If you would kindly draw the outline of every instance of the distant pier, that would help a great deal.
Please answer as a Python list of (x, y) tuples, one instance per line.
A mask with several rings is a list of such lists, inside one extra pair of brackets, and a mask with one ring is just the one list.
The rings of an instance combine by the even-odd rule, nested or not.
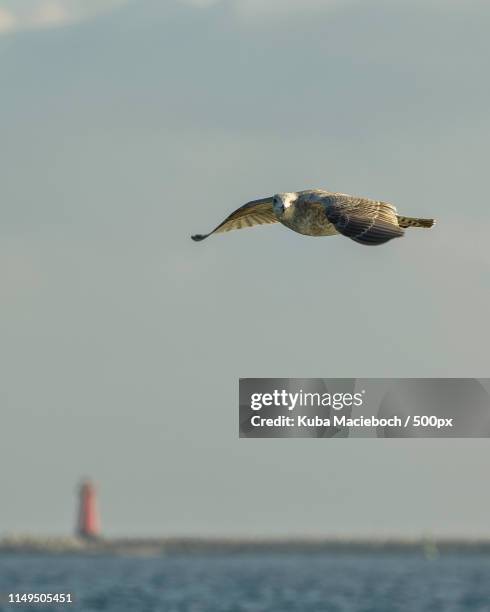
[(433, 557), (443, 553), (460, 552), (490, 553), (490, 538), (481, 539), (409, 538), (302, 538), (290, 539), (272, 538), (268, 539), (238, 538), (104, 538), (69, 537), (7, 536), (0, 540), (0, 553), (80, 554), (125, 555), (153, 556), (173, 554), (246, 553), (314, 553), (318, 552), (345, 553), (363, 553), (411, 552)]

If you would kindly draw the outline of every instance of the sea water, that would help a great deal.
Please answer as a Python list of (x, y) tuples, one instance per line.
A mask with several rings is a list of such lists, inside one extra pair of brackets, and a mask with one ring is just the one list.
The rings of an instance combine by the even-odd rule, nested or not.
[[(22, 610), (53, 610), (127, 612), (131, 611), (194, 612), (420, 612), (490, 612), (490, 555), (481, 553), (450, 553), (428, 559), (422, 553), (316, 553), (289, 553), (196, 554), (153, 557), (132, 557), (73, 555), (60, 556), (13, 554), (0, 555), (0, 577), (1, 611)], [(6, 604), (8, 593), (71, 593), (75, 603), (54, 606), (44, 605)]]

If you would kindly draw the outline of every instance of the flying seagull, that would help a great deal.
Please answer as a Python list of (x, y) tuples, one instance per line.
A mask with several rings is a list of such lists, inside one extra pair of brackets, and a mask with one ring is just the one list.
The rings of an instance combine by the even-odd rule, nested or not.
[(398, 215), (395, 207), (391, 204), (380, 201), (317, 189), (277, 194), (273, 196), (249, 202), (236, 210), (212, 231), (207, 234), (197, 234), (192, 236), (193, 240), (200, 241), (212, 234), (264, 224), (281, 223), (290, 229), (301, 234), (311, 236), (326, 236), (341, 234), (363, 245), (378, 245), (404, 235), (404, 229), (410, 227), (431, 228), (436, 220)]

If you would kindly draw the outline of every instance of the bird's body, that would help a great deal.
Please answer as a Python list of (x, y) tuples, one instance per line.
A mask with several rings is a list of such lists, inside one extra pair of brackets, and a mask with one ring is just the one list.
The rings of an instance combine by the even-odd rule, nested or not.
[[(325, 213), (325, 197), (328, 192), (324, 192), (313, 190), (299, 192), (299, 196), (292, 206), (286, 206), (283, 213), (277, 211), (276, 216), (281, 223), (290, 229), (304, 235), (313, 236), (330, 236), (338, 233), (334, 226), (328, 219)], [(289, 194), (281, 194), (283, 197), (283, 201), (287, 203)]]
[(423, 219), (398, 215), (395, 206), (385, 202), (317, 189), (311, 189), (297, 192), (281, 193), (271, 197), (250, 202), (238, 209), (209, 234), (191, 236), (196, 241), (202, 240), (213, 233), (219, 233), (250, 226), (279, 222), (298, 233), (310, 236), (326, 236), (341, 234), (362, 244), (371, 245), (381, 244), (404, 234), (404, 227), (419, 227), (430, 228), (434, 223), (434, 219)]

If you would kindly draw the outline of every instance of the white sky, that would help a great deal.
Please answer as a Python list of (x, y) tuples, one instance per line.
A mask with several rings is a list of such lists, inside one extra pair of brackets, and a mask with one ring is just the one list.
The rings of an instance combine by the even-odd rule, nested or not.
[(0, 5), (0, 32), (10, 32), (21, 29), (31, 29), (49, 27), (58, 27), (91, 17), (124, 4), (128, 0), (1, 0)]
[[(489, 533), (488, 445), (485, 441), (241, 440), (237, 438), (237, 382), (239, 377), (488, 376), (489, 249), (488, 148), (490, 133), (490, 86), (487, 78), (489, 4), (485, 3), (359, 2), (336, 4), (322, 18), (304, 2), (274, 19), (240, 20), (227, 2), (202, 9), (179, 2), (154, 0), (120, 3), (59, 2), (67, 28), (34, 28), (49, 2), (0, 2), (0, 55), (1, 114), (0, 183), (2, 222), (0, 229), (0, 397), (3, 419), (0, 435), (1, 532), (68, 533), (73, 525), (76, 482), (87, 473), (99, 483), (104, 527), (108, 534), (223, 533)], [(438, 217), (436, 230), (416, 233), (379, 249), (366, 249), (341, 238), (307, 239), (275, 226), (229, 234), (195, 245), (188, 235), (210, 229), (235, 207), (252, 198), (312, 186), (392, 200), (404, 214)]]

